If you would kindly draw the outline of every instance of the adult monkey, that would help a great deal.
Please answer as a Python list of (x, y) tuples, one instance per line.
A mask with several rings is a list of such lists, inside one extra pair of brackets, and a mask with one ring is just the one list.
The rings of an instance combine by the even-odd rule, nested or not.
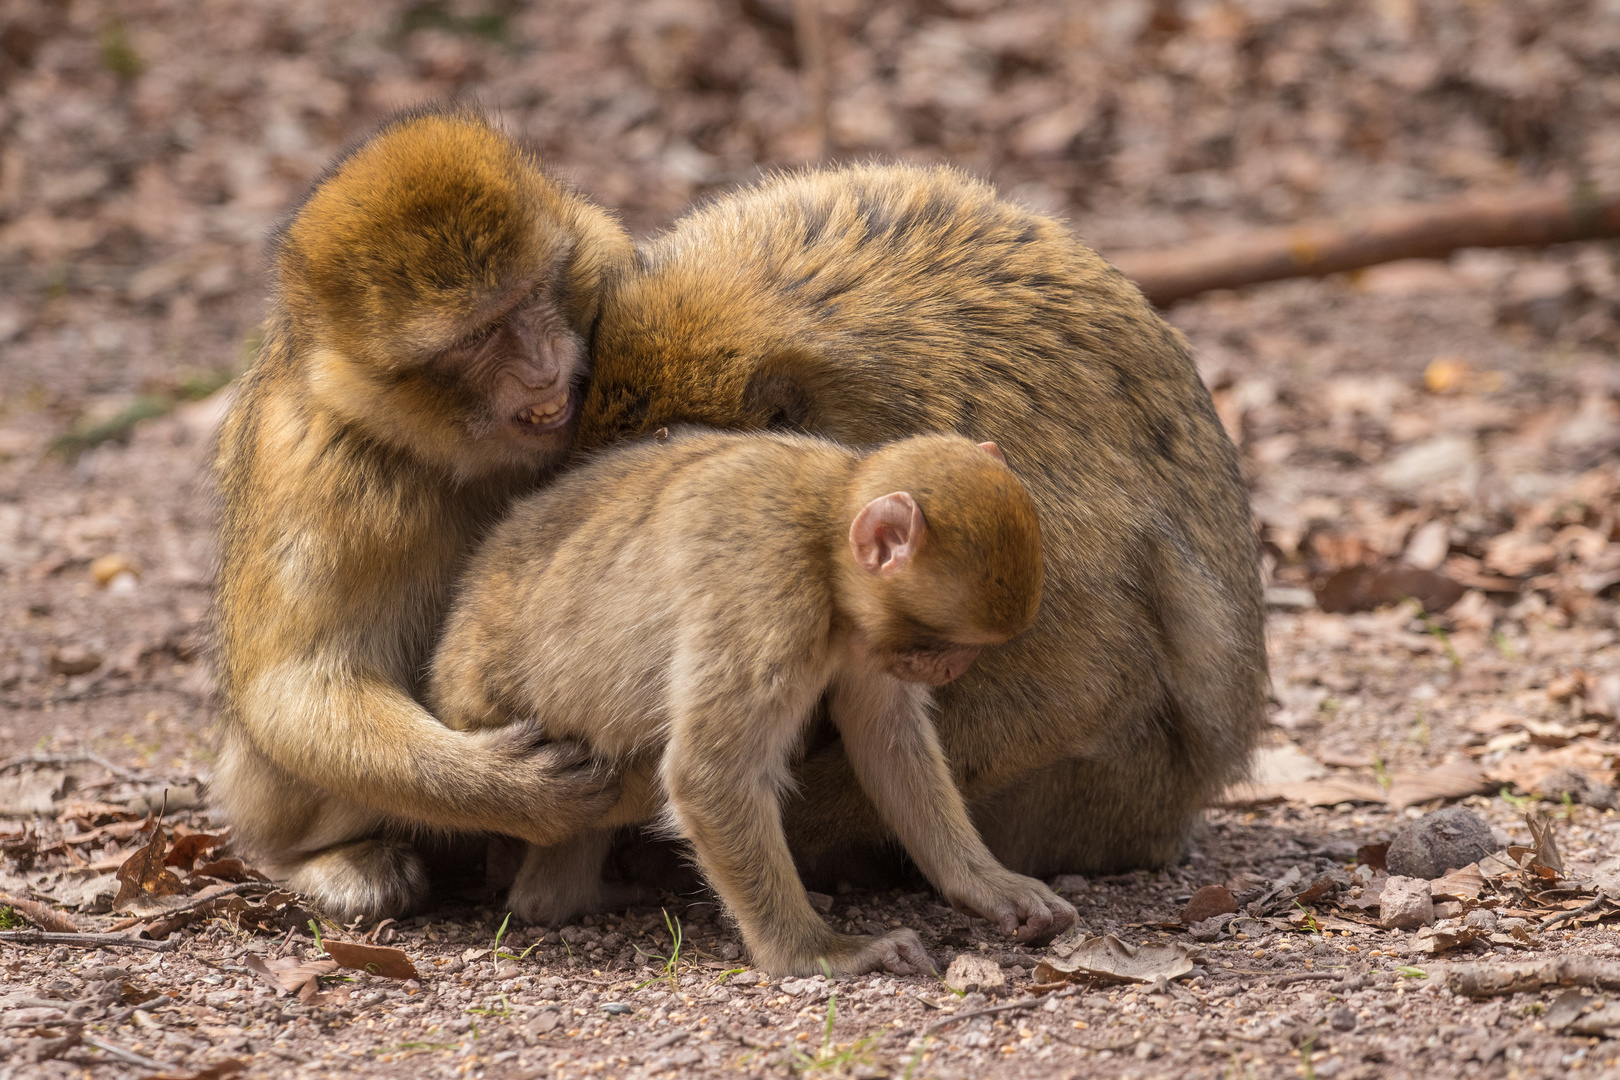
[(416, 700), (416, 691), (463, 560), (514, 499), (539, 485), (571, 450), (589, 335), (609, 280), (634, 258), (630, 239), (609, 215), (545, 176), (533, 159), (475, 113), (452, 109), (403, 113), (335, 162), (271, 240), (276, 277), (261, 353), (244, 377), (220, 436), (221, 552), (215, 615), (224, 743), (212, 791), (241, 838), (276, 873), (342, 919), (399, 915), (424, 900), (429, 880), (415, 833), (500, 831), (546, 845), (593, 822), (617, 797), (578, 749), (544, 743), (532, 726), (469, 734), (444, 728)]
[[(736, 429), (783, 427), (863, 447), (919, 432), (948, 431), (998, 441), (1036, 500), (1045, 541), (1046, 589), (1035, 627), (938, 693), (937, 725), (947, 756), (989, 847), (1009, 869), (1036, 876), (1162, 865), (1180, 857), (1200, 809), (1244, 769), (1262, 727), (1267, 675), (1257, 551), (1236, 458), (1180, 336), (1148, 306), (1136, 288), (1053, 220), (997, 198), (991, 187), (947, 168), (860, 166), (777, 177), (696, 210), (640, 248), (640, 268), (607, 293), (592, 348), (594, 375), (581, 420), (580, 445), (588, 448), (683, 421)], [(789, 838), (802, 870), (821, 883), (847, 870), (852, 850), (882, 850), (888, 835), (830, 735), (797, 768), (798, 796), (783, 808)]]

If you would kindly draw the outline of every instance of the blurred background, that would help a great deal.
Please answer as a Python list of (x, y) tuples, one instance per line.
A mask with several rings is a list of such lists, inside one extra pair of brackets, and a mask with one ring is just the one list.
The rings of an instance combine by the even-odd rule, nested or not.
[[(208, 681), (199, 660), (210, 575), (212, 511), (200, 471), (221, 388), (251, 355), (263, 306), (262, 236), (336, 150), (399, 107), (457, 96), (481, 102), (557, 171), (648, 235), (697, 201), (778, 168), (869, 157), (951, 162), (994, 181), (1009, 196), (1068, 219), (1078, 235), (1111, 257), (1305, 221), (1526, 189), (1620, 193), (1620, 4), (1613, 0), (800, 0), (372, 0), (4, 0), (0, 13), (0, 746), (101, 740), (143, 760), (205, 769)], [(1279, 732), (1338, 769), (1462, 760), (1487, 771), (1536, 753), (1582, 753), (1593, 782), (1607, 782), (1620, 680), (1616, 627), (1620, 292), (1611, 242), (1481, 251), (1201, 296), (1171, 307), (1246, 463), (1272, 587)], [(1391, 604), (1420, 591), (1425, 614)]]
[[(338, 148), (400, 106), (460, 96), (481, 102), (587, 193), (620, 210), (637, 234), (663, 226), (691, 202), (780, 166), (871, 156), (956, 163), (993, 180), (1011, 196), (1066, 217), (1101, 251), (1168, 246), (1225, 229), (1543, 181), (1620, 183), (1620, 7), (1611, 0), (1098, 0), (1082, 3), (975, 0), (445, 0), (351, 4), (283, 0), (6, 0), (0, 25), (0, 390), (68, 414), (82, 394), (161, 388), (180, 368), (200, 374), (233, 364), (261, 306), (260, 241), (267, 228)], [(1607, 310), (1568, 332), (1583, 341), (1613, 342)]]

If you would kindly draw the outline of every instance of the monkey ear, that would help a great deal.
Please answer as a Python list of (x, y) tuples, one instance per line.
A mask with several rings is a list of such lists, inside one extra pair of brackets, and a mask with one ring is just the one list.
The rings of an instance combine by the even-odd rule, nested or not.
[(908, 566), (918, 550), (926, 532), (926, 525), (920, 508), (910, 494), (902, 491), (881, 496), (866, 504), (855, 516), (849, 531), (849, 545), (857, 563), (868, 572), (881, 577), (893, 576)]
[(1007, 463), (1004, 455), (997, 444), (992, 441), (978, 443), (979, 448), (1003, 464)]

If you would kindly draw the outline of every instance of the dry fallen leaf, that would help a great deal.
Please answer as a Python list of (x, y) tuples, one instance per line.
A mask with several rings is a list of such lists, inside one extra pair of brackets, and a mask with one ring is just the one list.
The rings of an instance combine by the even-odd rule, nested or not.
[(1417, 951), (1430, 955), (1435, 955), (1471, 944), (1478, 938), (1487, 936), (1485, 931), (1469, 926), (1441, 927), (1430, 926), (1419, 929), (1411, 946)]
[(1475, 762), (1459, 760), (1444, 763), (1421, 771), (1398, 770), (1392, 775), (1388, 803), (1397, 810), (1438, 799), (1455, 799), (1492, 790), (1492, 782)]
[(176, 837), (171, 850), (165, 859), (165, 865), (182, 869), (189, 872), (197, 859), (205, 853), (224, 843), (228, 837), (223, 834), (194, 833)]
[(153, 909), (161, 910), (161, 904), (151, 904), (157, 898), (177, 895), (184, 892), (184, 887), (179, 878), (166, 868), (166, 838), (162, 825), (154, 823), (152, 836), (146, 845), (132, 854), (118, 867), (116, 877), (121, 884), (114, 901), (114, 909), (123, 910), (144, 909), (135, 913), (147, 913)]
[(292, 957), (267, 961), (255, 955), (250, 954), (243, 958), (243, 963), (280, 996), (291, 993), (303, 994), (305, 988), (314, 985), (318, 991), (318, 977), (338, 970), (339, 964), (334, 960), (303, 961)]
[(225, 858), (206, 863), (192, 871), (192, 877), (211, 877), (224, 881), (239, 883), (252, 880), (267, 881), (272, 880), (257, 870), (249, 867), (240, 858)]
[(1132, 946), (1111, 934), (1086, 939), (1066, 958), (1044, 958), (1037, 966), (1033, 975), (1034, 981), (1041, 984), (1088, 980), (1112, 982), (1152, 982), (1160, 978), (1177, 979), (1191, 972), (1194, 966), (1191, 949), (1177, 943)]
[(1442, 877), (1434, 880), (1430, 884), (1432, 897), (1437, 900), (1451, 900), (1464, 901), (1477, 899), (1486, 886), (1485, 879), (1477, 862), (1461, 868), (1447, 871)]
[(81, 928), (65, 915), (40, 902), (0, 895), (0, 906), (8, 907), (40, 929), (51, 932), (68, 933), (79, 933)]
[(1527, 813), (1524, 817), (1533, 837), (1534, 863), (1551, 871), (1561, 877), (1565, 869), (1556, 842), (1554, 824), (1552, 818), (1545, 814)]
[(1524, 793), (1537, 791), (1542, 781), (1551, 774), (1567, 769), (1581, 773), (1596, 783), (1609, 783), (1613, 780), (1616, 759), (1620, 759), (1620, 744), (1582, 739), (1557, 749), (1531, 749), (1507, 755), (1489, 771), (1490, 780), (1498, 784), (1510, 784)]
[(1368, 611), (1413, 599), (1428, 613), (1444, 612), (1459, 600), (1468, 589), (1442, 572), (1398, 564), (1381, 567), (1362, 565), (1348, 567), (1329, 576), (1315, 590), (1318, 607), (1326, 613), (1335, 614)]
[(1236, 901), (1231, 891), (1223, 885), (1211, 885), (1200, 888), (1193, 893), (1180, 916), (1181, 924), (1188, 925), (1221, 915), (1235, 913), (1238, 909)]
[(398, 948), (336, 941), (325, 939), (323, 944), (327, 954), (343, 968), (363, 971), (393, 979), (411, 979), (418, 977), (418, 972), (408, 955)]

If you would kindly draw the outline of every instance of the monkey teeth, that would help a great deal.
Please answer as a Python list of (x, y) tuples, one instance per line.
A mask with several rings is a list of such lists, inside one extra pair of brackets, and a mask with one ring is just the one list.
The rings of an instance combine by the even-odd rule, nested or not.
[(565, 394), (557, 398), (539, 405), (531, 406), (519, 415), (519, 419), (529, 424), (540, 425), (551, 423), (560, 417), (568, 405), (568, 395)]

